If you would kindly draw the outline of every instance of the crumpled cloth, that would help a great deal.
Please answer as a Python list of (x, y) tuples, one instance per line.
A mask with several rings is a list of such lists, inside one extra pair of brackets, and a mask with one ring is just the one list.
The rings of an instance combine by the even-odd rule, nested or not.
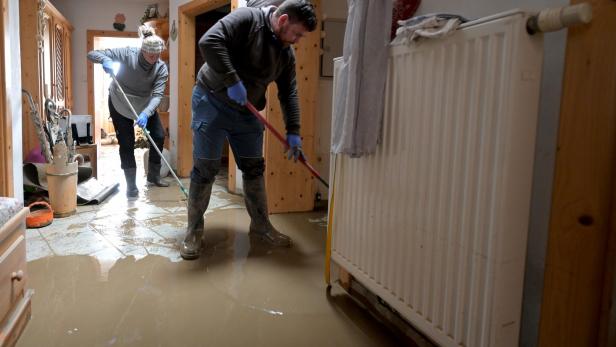
[(23, 208), (23, 203), (22, 203), (16, 199), (8, 197), (0, 197), (0, 228), (6, 224), (11, 218), (19, 213)]
[(346, 154), (352, 157), (358, 157), (375, 152), (382, 133), (382, 125), (389, 53), (393, 0), (348, 0), (348, 16), (345, 32), (342, 58), (336, 62), (334, 84), (331, 153)]
[(415, 17), (405, 20), (398, 21), (399, 27), (396, 31), (396, 36), (391, 43), (393, 45), (408, 44), (415, 42), (421, 38), (431, 39), (444, 37), (452, 33), (463, 23), (467, 21), (464, 17), (458, 15), (444, 14), (429, 14)]

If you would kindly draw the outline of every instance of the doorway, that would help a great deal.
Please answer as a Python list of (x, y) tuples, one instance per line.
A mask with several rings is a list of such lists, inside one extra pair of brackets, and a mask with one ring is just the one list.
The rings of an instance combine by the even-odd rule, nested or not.
[[(119, 168), (119, 164), (111, 161), (117, 161), (118, 144), (114, 138), (115, 130), (111, 121), (107, 104), (108, 102), (108, 92), (109, 86), (112, 81), (111, 77), (104, 72), (101, 65), (88, 63), (88, 114), (93, 116), (91, 130), (95, 140), (94, 142), (100, 146), (97, 157), (97, 167), (108, 168), (99, 172), (98, 179), (104, 183), (111, 183), (117, 181), (117, 177)], [(135, 32), (120, 32), (88, 30), (87, 35), (87, 51), (123, 47), (139, 47), (141, 43), (137, 33)]]
[[(198, 43), (201, 37), (219, 20), (231, 12), (230, 4), (228, 4), (198, 15), (195, 18), (195, 47), (199, 48)], [(229, 145), (226, 139), (223, 147), (223, 151), (221, 159), (221, 174), (225, 174), (229, 159)], [(195, 49), (195, 76), (205, 62), (205, 58), (202, 55), (199, 49)]]
[[(195, 82), (197, 70), (196, 66), (197, 64), (196, 58), (199, 53), (195, 44), (199, 38), (197, 30), (197, 17), (205, 13), (214, 12), (218, 9), (230, 6), (230, 10), (237, 8), (238, 0), (194, 0), (179, 7), (178, 28), (178, 131), (177, 158), (177, 164), (178, 174), (183, 177), (187, 177), (190, 173), (192, 166), (192, 134), (190, 126), (191, 104), (191, 95), (193, 86)], [(229, 185), (233, 181), (232, 177), (234, 173), (229, 169)]]

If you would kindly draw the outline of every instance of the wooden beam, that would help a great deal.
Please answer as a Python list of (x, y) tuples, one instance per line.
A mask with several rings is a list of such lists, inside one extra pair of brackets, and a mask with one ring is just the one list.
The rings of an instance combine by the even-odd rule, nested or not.
[(549, 234), (539, 341), (540, 346), (599, 346), (607, 343), (600, 338), (601, 314), (609, 300), (604, 300), (606, 284), (607, 261), (615, 261), (607, 256), (607, 245), (614, 232), (614, 224), (610, 217), (615, 206), (613, 198), (616, 152), (616, 48), (613, 41), (616, 30), (616, 2), (609, 0), (590, 1), (593, 7), (593, 18), (590, 25), (570, 28), (567, 41), (565, 74), (564, 78), (553, 199)]
[(6, 56), (10, 55), (11, 48), (6, 45), (6, 42), (10, 42), (9, 29), (7, 25), (8, 7), (7, 0), (2, 0), (1, 4), (2, 8), (2, 12), (0, 15), (0, 52), (3, 52), (0, 56), (0, 80), (3, 82), (0, 86), (0, 196), (10, 197), (14, 196), (13, 181), (13, 150), (12, 119), (13, 115), (11, 106), (7, 91), (9, 90), (6, 65)]

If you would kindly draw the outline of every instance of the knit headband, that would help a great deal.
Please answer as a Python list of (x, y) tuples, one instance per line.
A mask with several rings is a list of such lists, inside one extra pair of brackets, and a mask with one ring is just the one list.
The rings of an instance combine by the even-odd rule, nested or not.
[(153, 35), (144, 38), (141, 46), (141, 50), (146, 53), (154, 54), (155, 53), (161, 53), (164, 49), (165, 48), (163, 40), (159, 37), (155, 35)]
[(142, 39), (142, 43), (141, 50), (145, 53), (154, 54), (158, 54), (162, 52), (165, 48), (165, 44), (163, 40), (158, 36), (154, 34), (154, 28), (147, 25), (142, 25), (139, 29), (139, 34)]

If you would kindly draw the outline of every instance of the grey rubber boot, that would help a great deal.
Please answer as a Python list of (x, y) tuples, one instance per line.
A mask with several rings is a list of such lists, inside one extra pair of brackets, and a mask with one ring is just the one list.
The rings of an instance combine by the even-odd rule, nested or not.
[(126, 181), (127, 186), (126, 193), (127, 198), (132, 199), (137, 198), (139, 195), (139, 191), (136, 185), (136, 168), (131, 168), (129, 169), (124, 169), (124, 173)]
[(213, 182), (202, 184), (191, 181), (189, 189), (188, 208), (188, 224), (185, 238), (181, 245), (180, 254), (183, 259), (188, 260), (193, 260), (199, 258), (202, 247), (202, 238), (204, 230), (204, 215), (209, 203)]
[(248, 179), (244, 178), (243, 183), (246, 208), (251, 218), (250, 231), (251, 236), (255, 236), (271, 245), (279, 247), (291, 247), (291, 240), (288, 236), (277, 231), (270, 222), (268, 211), (264, 177), (261, 176)]
[(153, 185), (160, 187), (167, 187), (170, 185), (169, 184), (161, 180), (160, 173), (161, 167), (161, 163), (150, 163), (152, 162), (148, 163), (149, 167), (148, 171), (147, 180), (148, 184)]

